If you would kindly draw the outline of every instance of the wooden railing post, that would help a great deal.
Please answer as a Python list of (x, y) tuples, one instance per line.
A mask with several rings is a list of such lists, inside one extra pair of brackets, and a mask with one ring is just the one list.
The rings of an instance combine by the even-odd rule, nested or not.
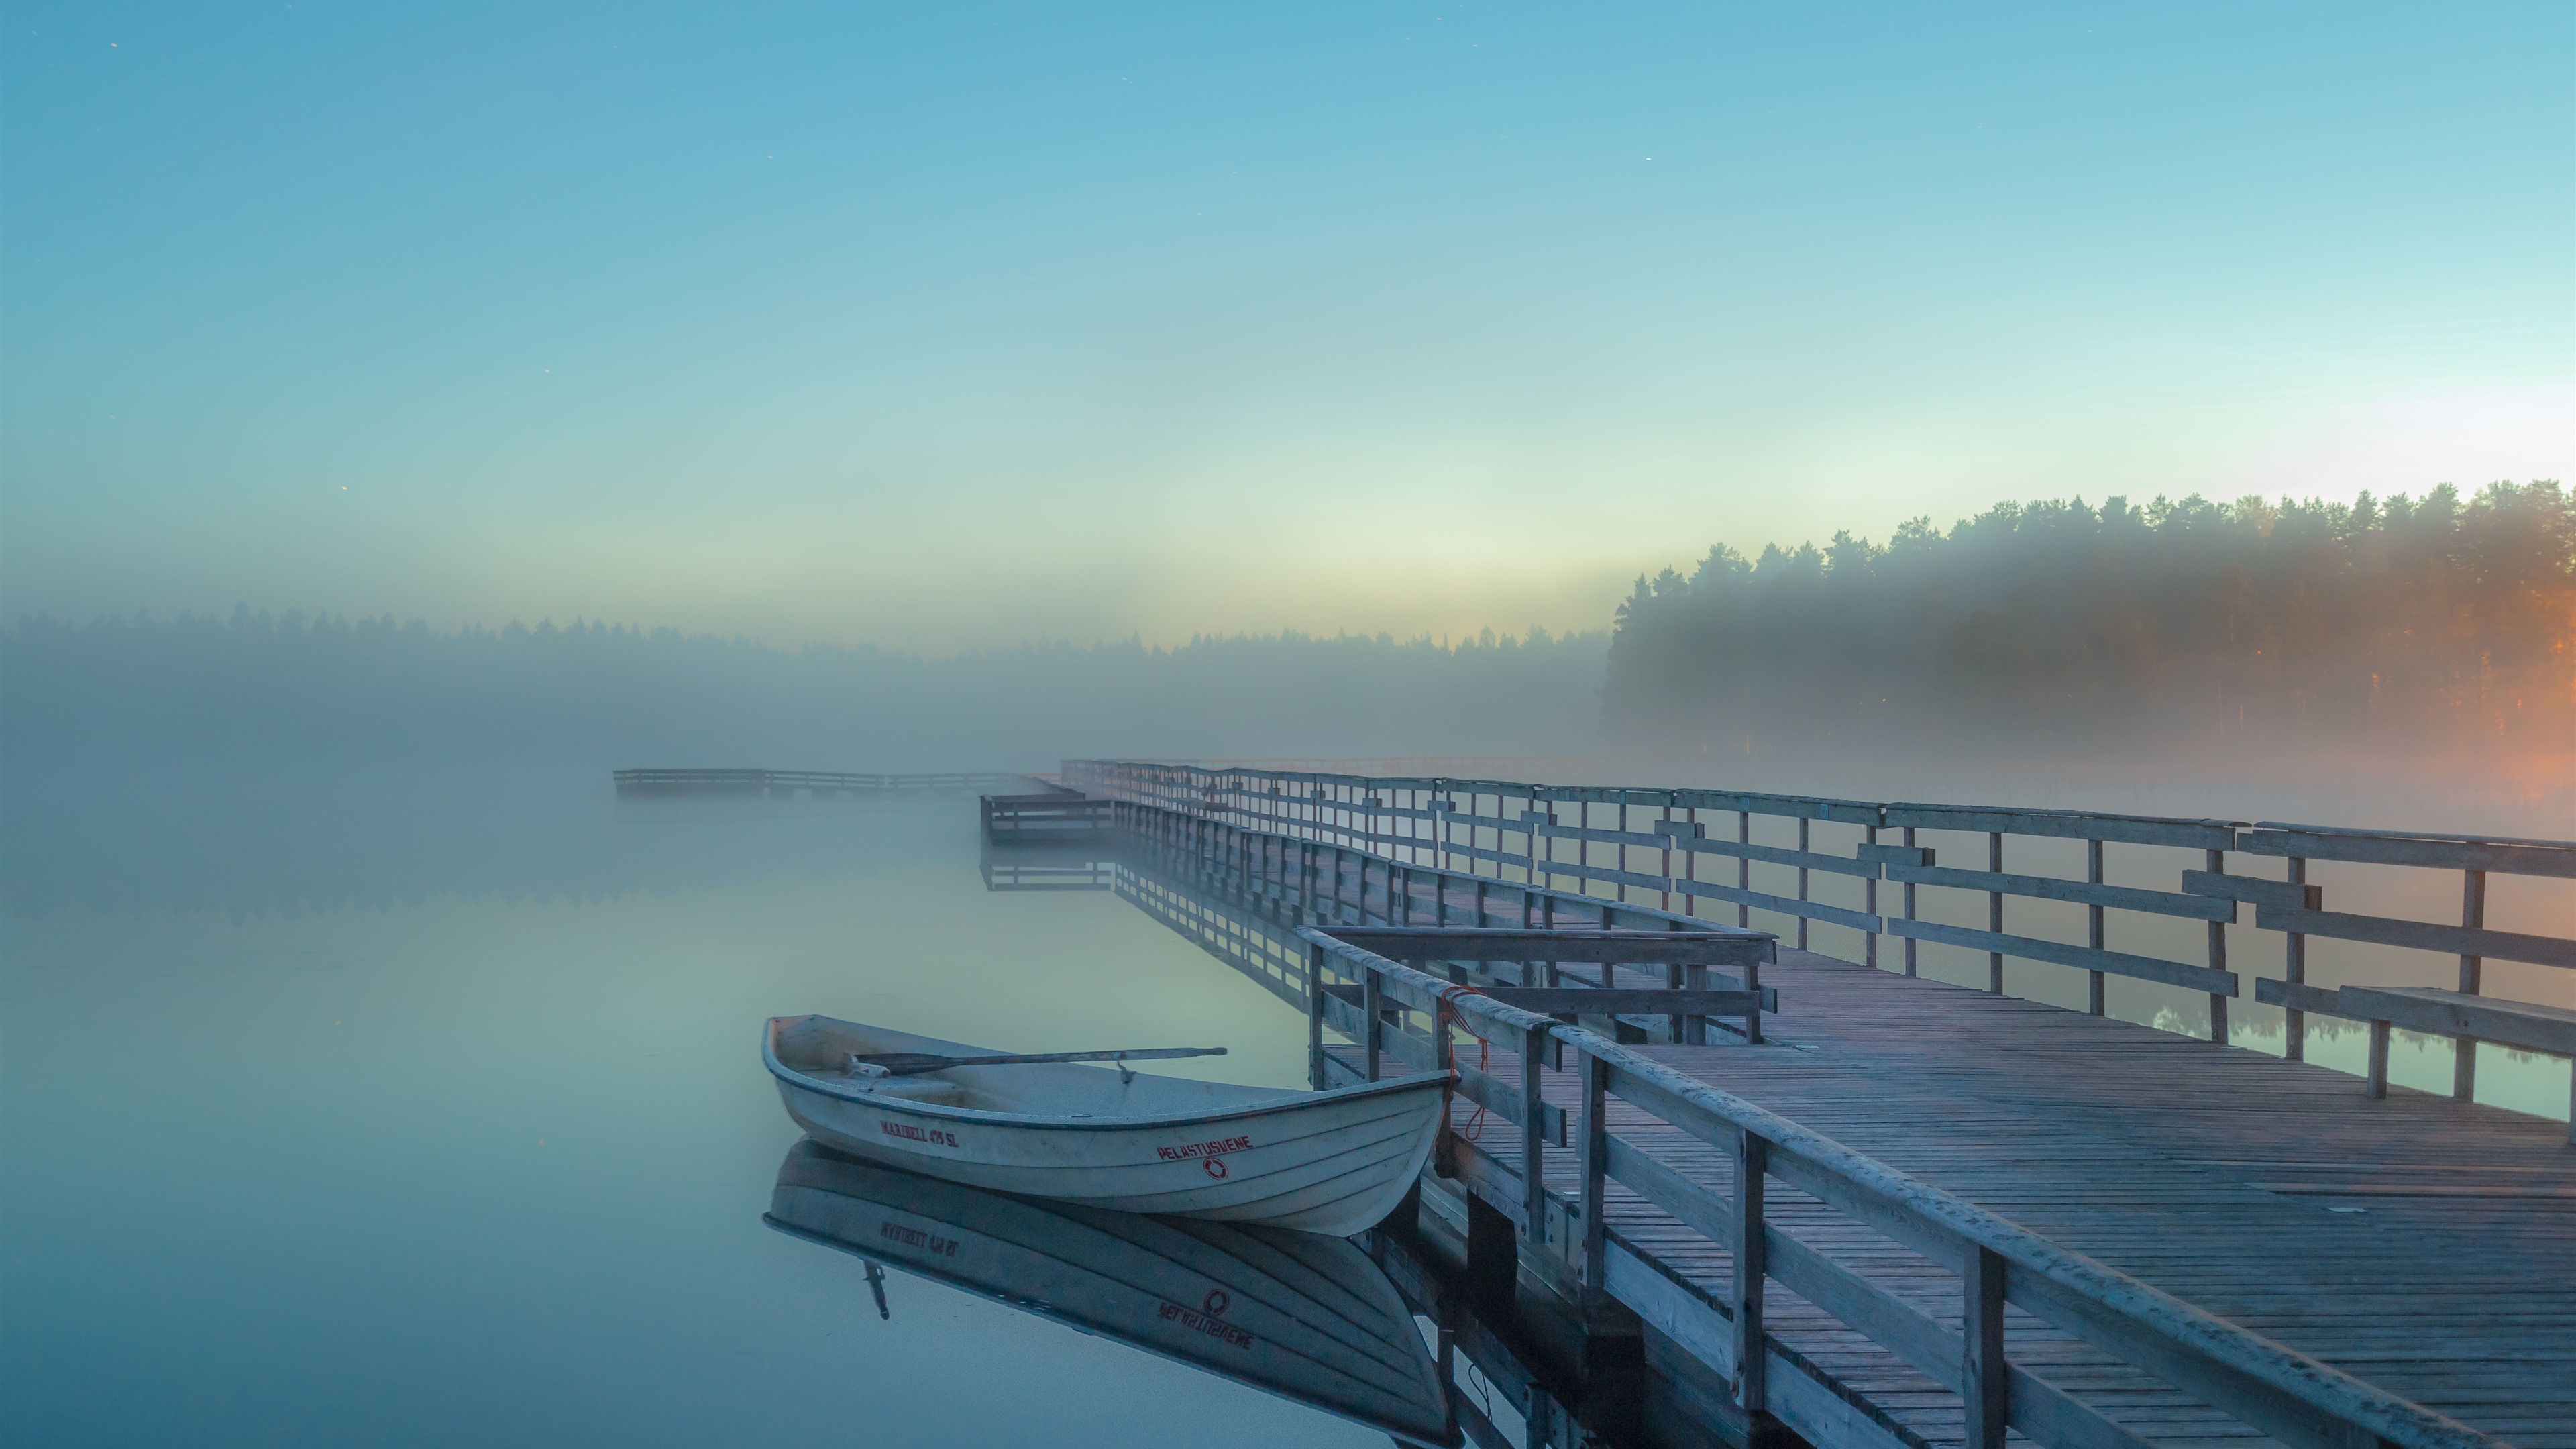
[(1454, 1051), (1451, 1032), (1457, 1010), (1452, 997), (1443, 994), (1436, 1002), (1431, 1013), (1431, 1032), (1434, 1071), (1452, 1074), (1452, 1084), (1443, 1088), (1443, 1103), (1433, 1159), (1435, 1172), (1446, 1179), (1458, 1176), (1457, 1151), (1450, 1107), (1454, 1096)]
[[(2227, 1045), (2230, 1037), (2228, 997), (2213, 991), (2209, 996), (2212, 1043), (2223, 1046)], [(2226, 922), (2213, 920), (2207, 923), (2208, 943), (2208, 966), (2214, 970), (2227, 970), (2227, 949)], [(2219, 848), (2206, 851), (2207, 871), (2213, 875), (2225, 874), (2225, 851)]]
[(1532, 903), (1536, 897), (1537, 886), (1536, 863), (1538, 844), (1536, 817), (1536, 802), (1534, 795), (1521, 820), (1525, 841), (1525, 874), (1521, 892), (1521, 925), (1525, 930), (1533, 925)]
[(2005, 1258), (1983, 1245), (1969, 1245), (1962, 1269), (1964, 1293), (1963, 1330), (1964, 1348), (1961, 1383), (1966, 1449), (2003, 1449), (2009, 1415), (2009, 1381), (2004, 1338)]
[[(2473, 1101), (2476, 1069), (2477, 1038), (2462, 1035), (2456, 1038), (2452, 1096), (2461, 1101)], [(2488, 872), (2472, 868), (2464, 872), (2462, 926), (2470, 930), (2484, 929)], [(2463, 954), (2459, 958), (2458, 991), (2466, 995), (2481, 995), (2483, 956)]]
[(1734, 1164), (1733, 1239), (1728, 1246), (1734, 1262), (1729, 1294), (1736, 1371), (1734, 1394), (1736, 1403), (1749, 1414), (1759, 1414), (1767, 1408), (1766, 1378), (1767, 1338), (1763, 1322), (1767, 1259), (1765, 1219), (1765, 1190), (1768, 1142), (1748, 1130), (1738, 1135)]
[[(2306, 979), (2306, 935), (2292, 931), (2284, 937), (2285, 980), (2293, 985), (2304, 984)], [(2285, 1060), (2304, 1061), (2304, 1011), (2295, 1006), (2284, 1010)], [(2307, 862), (2303, 857), (2287, 857), (2286, 880), (2292, 886), (2304, 886)]]
[[(1917, 883), (1910, 880), (1903, 885), (1902, 900), (1903, 917), (1910, 922), (1917, 918)], [(1916, 938), (1908, 935), (1903, 946), (1904, 974), (1910, 978), (1919, 974)], [(1904, 829), (1903, 842), (1908, 848), (1916, 845), (1916, 827), (1909, 826)]]
[(1543, 879), (1539, 868), (1543, 847), (1547, 861), (1553, 863), (1553, 841), (1542, 837), (1541, 826), (1554, 824), (1552, 806), (1542, 807), (1534, 792), (1529, 813), (1524, 815), (1528, 882), (1534, 889), (1545, 889), (1552, 885), (1552, 871)]
[[(1671, 835), (1668, 831), (1661, 831), (1664, 842), (1659, 855), (1659, 874), (1663, 882), (1658, 909), (1670, 911), (1672, 906)], [(1661, 811), (1661, 820), (1668, 823), (1673, 819), (1673, 803), (1669, 798)]]
[[(1999, 952), (1989, 952), (1989, 993), (1997, 995), (2004, 995), (2003, 955)], [(2003, 892), (1989, 891), (1989, 931), (2002, 935), (2004, 928)], [(2003, 869), (2003, 832), (1990, 832), (1988, 872), (2000, 875)]]
[[(2105, 842), (2099, 839), (2087, 839), (2088, 882), (2098, 885), (2105, 882)], [(2088, 1010), (2093, 1016), (2106, 1015), (2105, 988), (2105, 973), (2092, 969), (2088, 974)], [(2098, 951), (2105, 948), (2105, 907), (2098, 903), (2088, 905), (2088, 941), (2091, 948)]]
[(1381, 1079), (1381, 1051), (1383, 996), (1380, 974), (1373, 966), (1365, 969), (1363, 988), (1364, 1056), (1366, 1079), (1372, 1083)]
[[(1864, 912), (1875, 921), (1879, 914), (1878, 899), (1878, 886), (1883, 870), (1875, 870), (1864, 879)], [(1865, 965), (1871, 969), (1878, 968), (1879, 946), (1879, 932), (1875, 926), (1865, 935)], [(1865, 843), (1875, 845), (1878, 839), (1878, 826), (1865, 826)]]
[(1606, 1229), (1603, 1206), (1606, 1193), (1608, 1146), (1606, 1116), (1608, 1064), (1587, 1050), (1578, 1048), (1577, 1065), (1582, 1087), (1579, 1159), (1581, 1179), (1580, 1207), (1581, 1223), (1580, 1282), (1588, 1294), (1606, 1293)]
[[(1687, 807), (1685, 822), (1689, 835), (1696, 838), (1704, 834), (1698, 822), (1697, 806)], [(1696, 881), (1697, 853), (1686, 851), (1684, 855), (1685, 871), (1685, 883)], [(1684, 907), (1683, 914), (1696, 918), (1698, 899), (1697, 895), (1688, 889), (1686, 884), (1683, 894)], [(1669, 865), (1666, 872), (1669, 879)]]
[(1523, 1240), (1534, 1249), (1545, 1247), (1547, 1198), (1544, 1179), (1544, 1102), (1541, 1073), (1549, 1031), (1542, 1026), (1524, 1030), (1522, 1056)]
[[(1575, 882), (1574, 895), (1588, 895), (1588, 879), (1585, 872), (1590, 860), (1589, 819), (1590, 800), (1577, 800), (1578, 818), (1571, 838), (1576, 842), (1571, 874)], [(1545, 859), (1549, 866), (1547, 886), (1552, 890), (1556, 864), (1566, 864), (1555, 855), (1554, 836), (1551, 836)], [(1552, 804), (1549, 812), (1551, 824), (1561, 825), (1561, 820), (1554, 816)]]
[(1309, 945), (1307, 984), (1309, 1001), (1308, 1042), (1309, 1046), (1310, 1082), (1313, 1090), (1322, 1091), (1327, 1089), (1323, 1042), (1325, 1015), (1324, 969), (1326, 953), (1321, 945)]
[[(1797, 849), (1803, 857), (1810, 849), (1810, 833), (1811, 819), (1801, 814), (1797, 826)], [(1796, 870), (1797, 900), (1803, 904), (1809, 900), (1809, 868), (1802, 863)], [(1795, 931), (1797, 948), (1803, 951), (1809, 946), (1809, 918), (1802, 913), (1797, 918)]]
[[(1749, 892), (1749, 855), (1739, 854), (1737, 858), (1737, 888), (1739, 892)], [(1750, 809), (1738, 810), (1739, 821), (1738, 844), (1749, 844), (1750, 834)], [(1737, 906), (1737, 925), (1740, 929), (1749, 927), (1749, 906), (1740, 900)]]

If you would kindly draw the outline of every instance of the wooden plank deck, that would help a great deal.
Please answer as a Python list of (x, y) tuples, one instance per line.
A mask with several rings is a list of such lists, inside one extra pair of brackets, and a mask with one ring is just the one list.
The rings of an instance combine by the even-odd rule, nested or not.
[[(2576, 1152), (2548, 1120), (2399, 1088), (2371, 1103), (2354, 1077), (2325, 1068), (1784, 948), (1764, 978), (1782, 997), (1765, 1046), (1651, 1046), (1646, 1053), (2255, 1332), (2519, 1446), (2576, 1449)], [(1962, 1443), (1958, 1397), (1772, 1282), (1766, 1299), (1769, 1330), (1904, 1443)], [(2220, 1413), (2015, 1311), (2007, 1319), (2012, 1357), (2159, 1446), (2266, 1443)], [(1772, 1222), (1955, 1329), (1961, 1315), (1959, 1278), (1813, 1201), (1775, 1185)], [(1615, 1237), (1712, 1304), (1722, 1303), (1730, 1268), (1724, 1249), (1612, 1184), (1605, 1219)], [(1727, 1169), (1712, 1149), (1614, 1103), (1612, 1128), (1695, 1180), (1722, 1186)], [(1565, 1198), (1576, 1188), (1571, 1153), (1549, 1153), (1549, 1180)], [(1519, 1063), (1495, 1047), (1489, 1070), (1512, 1081)], [(1550, 1099), (1572, 1105), (1572, 1084), (1549, 1072)], [(1503, 1123), (1496, 1155), (1514, 1161), (1516, 1130)], [(1433, 902), (1417, 895), (1412, 920), (1427, 919)], [(1453, 893), (1453, 919), (1473, 905)]]

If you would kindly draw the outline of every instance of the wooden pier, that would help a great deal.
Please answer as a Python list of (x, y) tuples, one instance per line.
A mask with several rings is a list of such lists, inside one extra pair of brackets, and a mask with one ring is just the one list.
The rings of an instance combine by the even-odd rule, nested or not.
[(1042, 793), (980, 796), (979, 804), (981, 829), (986, 842), (996, 845), (1052, 845), (1099, 836), (1112, 828), (1112, 802), (1060, 789)]
[[(1724, 858), (1898, 882), (1904, 915), (1883, 917), (1690, 871), (1706, 825), (1660, 791), (1658, 830), (1560, 820), (1541, 786), (1233, 774), (1073, 763), (1068, 779), (1120, 801), (1121, 824), (1161, 855), (1116, 888), (1311, 1013), (1318, 1084), (1368, 1077), (1374, 1061), (1458, 1068), (1461, 1091), (1426, 1200), (1463, 1222), (1472, 1276), (1544, 1293), (1601, 1341), (1633, 1341), (1647, 1376), (1650, 1438), (1687, 1443), (1694, 1423), (1752, 1442), (1790, 1430), (1814, 1444), (2127, 1446), (2203, 1444), (2576, 1446), (2576, 1154), (2559, 1123), (2452, 1096), (2392, 1088), (2327, 1068), (2097, 1015), (1978, 990), (1875, 965), (1881, 934), (1905, 942), (1918, 886), (2062, 897), (2098, 912), (2184, 906), (2210, 925), (2202, 962), (2133, 956), (1987, 929), (1974, 945), (2234, 997), (2225, 933), (2245, 900), (2276, 922), (2367, 940), (2412, 931), (2417, 948), (2565, 964), (2563, 939), (2327, 913), (2303, 882), (2228, 874), (2230, 853), (2407, 854), (2415, 867), (2575, 876), (2576, 848), (2053, 813), (1954, 811), (1942, 826), (2031, 827), (2085, 844), (2091, 880), (1946, 869), (1914, 839), (1868, 854), (1891, 806), (1733, 796), (1862, 826), (1852, 855), (1754, 845), (1743, 828)], [(1726, 933), (1701, 905), (1810, 921), (1862, 916), (1869, 941), (1847, 961), (1741, 930), (1734, 964), (1702, 950), (1711, 977), (1678, 980), (1679, 962), (1615, 962), (1547, 934)], [(2397, 998), (2481, 1011), (2480, 1035), (2549, 1047), (2549, 1010), (2480, 995), (2475, 978)], [(2102, 881), (2104, 838), (2209, 853), (2172, 893)], [(1756, 1017), (1654, 1010), (1658, 990), (1714, 1007), (1713, 986), (1770, 993)], [(2367, 992), (2293, 982), (2305, 1010), (2390, 1011)], [(1579, 830), (1583, 859), (1556, 860), (1554, 843)]]
[(792, 797), (800, 793), (816, 799), (878, 795), (945, 794), (1047, 783), (1041, 775), (991, 772), (890, 774), (736, 768), (633, 768), (613, 771), (614, 786), (620, 796), (645, 797), (702, 795)]

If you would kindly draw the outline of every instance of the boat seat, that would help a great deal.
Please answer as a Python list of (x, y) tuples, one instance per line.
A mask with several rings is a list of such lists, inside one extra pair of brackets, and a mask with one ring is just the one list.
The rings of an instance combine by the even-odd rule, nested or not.
[(847, 1083), (880, 1096), (947, 1106), (966, 1106), (966, 1089), (959, 1083), (928, 1077), (873, 1078), (851, 1075), (844, 1078)]

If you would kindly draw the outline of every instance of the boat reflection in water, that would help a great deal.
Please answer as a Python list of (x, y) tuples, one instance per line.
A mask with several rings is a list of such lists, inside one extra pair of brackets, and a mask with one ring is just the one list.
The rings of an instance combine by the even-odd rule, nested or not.
[(1455, 1445), (1460, 1439), (1422, 1334), (1390, 1282), (1359, 1248), (1341, 1238), (1207, 1221), (1152, 1217), (996, 1193), (862, 1162), (806, 1140), (793, 1147), (781, 1167), (766, 1222), (786, 1233), (1050, 1318), (1370, 1427), (1409, 1444)]

